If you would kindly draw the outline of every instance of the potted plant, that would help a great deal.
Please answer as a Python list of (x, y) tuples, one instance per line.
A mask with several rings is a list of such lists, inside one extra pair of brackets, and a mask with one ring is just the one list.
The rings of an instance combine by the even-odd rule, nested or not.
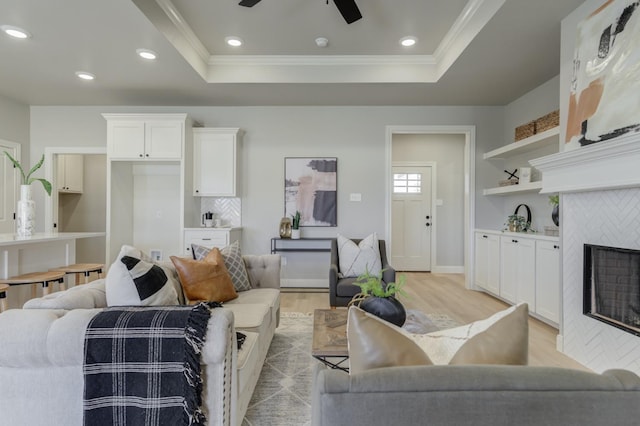
[(20, 171), (22, 179), (20, 194), (20, 200), (18, 201), (16, 217), (16, 227), (18, 236), (31, 236), (35, 230), (35, 203), (31, 198), (31, 184), (35, 181), (40, 181), (48, 195), (51, 195), (52, 184), (45, 179), (32, 177), (33, 173), (42, 167), (44, 160), (44, 154), (39, 162), (32, 167), (26, 175), (22, 165), (6, 151), (4, 151), (5, 154), (17, 169)]
[(529, 229), (530, 225), (522, 215), (513, 214), (508, 216), (508, 219), (506, 224), (508, 232), (525, 232)]
[(359, 275), (354, 283), (361, 288), (361, 293), (355, 296), (349, 304), (355, 304), (366, 311), (398, 326), (402, 326), (406, 319), (406, 312), (404, 306), (397, 300), (396, 295), (406, 297), (407, 295), (403, 290), (406, 280), (404, 275), (400, 275), (397, 282), (384, 283), (382, 279), (384, 269), (377, 275), (371, 275), (367, 269), (363, 274)]
[(300, 224), (301, 214), (297, 209), (296, 212), (293, 216), (292, 214), (291, 234), (291, 238), (294, 239), (299, 239), (300, 237), (300, 228), (299, 230)]
[(556, 226), (559, 226), (559, 195), (557, 194), (555, 195), (550, 195), (549, 198), (549, 203), (553, 206), (552, 215), (551, 215), (553, 222)]

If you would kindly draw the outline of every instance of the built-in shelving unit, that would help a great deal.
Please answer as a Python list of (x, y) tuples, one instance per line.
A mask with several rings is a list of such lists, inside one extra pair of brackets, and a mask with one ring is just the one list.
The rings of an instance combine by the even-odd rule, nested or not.
[[(512, 143), (488, 152), (483, 155), (484, 160), (503, 160), (543, 148), (551, 146), (556, 146), (559, 150), (559, 127), (556, 127), (532, 136)], [(483, 189), (483, 195), (506, 195), (515, 193), (538, 192), (542, 189), (542, 181), (536, 181), (522, 184)]]
[(559, 144), (559, 127), (556, 127), (532, 136), (512, 143), (488, 152), (484, 154), (483, 158), (486, 160), (493, 159), (504, 159), (529, 152), (544, 147)]

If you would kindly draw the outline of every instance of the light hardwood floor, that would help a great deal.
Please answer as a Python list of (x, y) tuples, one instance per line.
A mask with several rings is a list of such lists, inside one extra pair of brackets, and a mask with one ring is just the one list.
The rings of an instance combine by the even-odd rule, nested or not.
[[(464, 289), (464, 276), (460, 274), (404, 273), (407, 279), (405, 290), (410, 297), (400, 298), (407, 309), (416, 309), (429, 313), (445, 314), (462, 324), (486, 318), (495, 313), (510, 306), (486, 293)], [(556, 338), (558, 331), (554, 328), (536, 319), (530, 317), (529, 324), (529, 365), (548, 366), (555, 366), (589, 371), (587, 368), (556, 350)], [(283, 312), (313, 312), (314, 309), (329, 308), (329, 297), (327, 292), (283, 292), (281, 296), (281, 308)]]

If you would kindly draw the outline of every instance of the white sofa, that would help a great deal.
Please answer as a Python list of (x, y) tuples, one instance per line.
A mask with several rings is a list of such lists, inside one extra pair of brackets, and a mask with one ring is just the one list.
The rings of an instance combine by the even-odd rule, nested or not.
[[(97, 281), (28, 301), (22, 309), (13, 309), (0, 314), (0, 419), (0, 423), (10, 425), (83, 425), (83, 352), (86, 326), (94, 315), (106, 306), (104, 280)], [(239, 293), (239, 298), (224, 304), (223, 308), (213, 309), (202, 354), (203, 394), (204, 408), (208, 418), (208, 425), (240, 425), (242, 421), (258, 379), (269, 347), (279, 321), (280, 311), (280, 255), (244, 256), (253, 289)], [(237, 351), (235, 330), (242, 331), (247, 337), (240, 351)]]

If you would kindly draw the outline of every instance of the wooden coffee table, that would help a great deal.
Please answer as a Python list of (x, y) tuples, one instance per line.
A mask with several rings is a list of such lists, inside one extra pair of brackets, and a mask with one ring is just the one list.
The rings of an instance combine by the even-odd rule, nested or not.
[(347, 317), (348, 309), (315, 309), (314, 314), (312, 345), (312, 356), (319, 360), (332, 369), (338, 369), (347, 372), (349, 371), (348, 362), (349, 358), (346, 331)]

